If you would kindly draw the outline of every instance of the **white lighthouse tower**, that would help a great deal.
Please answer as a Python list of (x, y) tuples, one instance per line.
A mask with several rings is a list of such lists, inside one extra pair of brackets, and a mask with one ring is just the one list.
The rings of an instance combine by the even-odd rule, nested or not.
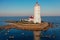
[(40, 7), (38, 3), (38, 0), (36, 0), (36, 3), (34, 7), (34, 23), (41, 23), (41, 19), (40, 12)]

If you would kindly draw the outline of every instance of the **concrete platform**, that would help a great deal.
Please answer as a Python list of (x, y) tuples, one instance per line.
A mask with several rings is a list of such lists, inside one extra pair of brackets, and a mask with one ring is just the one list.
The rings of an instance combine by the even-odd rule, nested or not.
[(29, 24), (21, 23), (9, 23), (9, 25), (7, 25), (1, 28), (0, 26), (0, 29), (8, 29), (15, 28), (20, 30), (24, 30), (33, 31), (39, 31), (46, 30), (50, 27), (47, 27), (50, 25), (46, 22), (42, 22), (41, 24), (33, 24), (27, 23)]

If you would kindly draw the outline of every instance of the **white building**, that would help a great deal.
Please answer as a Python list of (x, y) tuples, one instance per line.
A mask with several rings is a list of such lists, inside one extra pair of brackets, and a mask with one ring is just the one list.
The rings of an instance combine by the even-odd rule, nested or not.
[(28, 21), (31, 22), (33, 22), (34, 18), (33, 16), (30, 16)]
[(40, 12), (40, 7), (38, 3), (38, 0), (37, 0), (35, 5), (34, 8), (34, 23), (41, 23), (41, 19)]
[(35, 5), (34, 8), (34, 16), (30, 16), (27, 21), (31, 22), (31, 21), (35, 23), (41, 23), (41, 19), (40, 12), (40, 7), (38, 3), (38, 0), (37, 0)]

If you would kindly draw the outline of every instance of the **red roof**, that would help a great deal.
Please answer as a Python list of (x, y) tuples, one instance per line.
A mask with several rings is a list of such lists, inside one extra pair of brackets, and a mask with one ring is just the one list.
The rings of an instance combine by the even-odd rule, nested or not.
[(31, 16), (29, 18), (33, 19), (35, 17)]

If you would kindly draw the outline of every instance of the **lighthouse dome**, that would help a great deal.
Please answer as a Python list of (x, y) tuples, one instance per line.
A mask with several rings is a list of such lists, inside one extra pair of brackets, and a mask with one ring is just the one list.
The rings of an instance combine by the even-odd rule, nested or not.
[(40, 6), (37, 1), (35, 5), (36, 6)]

